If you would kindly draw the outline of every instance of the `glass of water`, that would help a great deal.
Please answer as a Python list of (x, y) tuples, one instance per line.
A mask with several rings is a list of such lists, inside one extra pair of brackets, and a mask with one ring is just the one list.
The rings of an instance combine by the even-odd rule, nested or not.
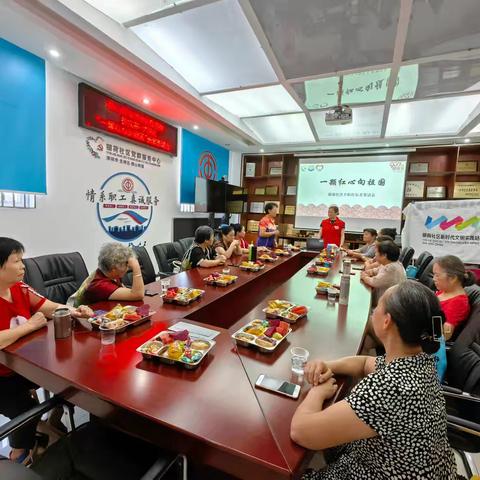
[(165, 294), (167, 291), (170, 285), (170, 279), (166, 278), (160, 280), (162, 293)]
[(101, 335), (101, 344), (104, 345), (109, 345), (114, 343), (115, 341), (115, 329), (107, 327), (108, 326), (100, 326), (99, 328)]
[(291, 354), (292, 372), (298, 375), (304, 375), (304, 368), (308, 360), (309, 354), (308, 350), (300, 347), (294, 347), (290, 350)]
[(335, 304), (337, 295), (337, 290), (334, 288), (328, 288), (327, 293), (327, 298), (328, 304), (332, 305)]

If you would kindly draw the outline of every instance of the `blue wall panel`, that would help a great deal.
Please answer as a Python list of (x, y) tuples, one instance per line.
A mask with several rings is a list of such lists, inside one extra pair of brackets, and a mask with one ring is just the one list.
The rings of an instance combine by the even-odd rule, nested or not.
[(45, 64), (44, 60), (0, 38), (0, 190), (7, 190), (42, 193), (46, 193), (46, 95)]

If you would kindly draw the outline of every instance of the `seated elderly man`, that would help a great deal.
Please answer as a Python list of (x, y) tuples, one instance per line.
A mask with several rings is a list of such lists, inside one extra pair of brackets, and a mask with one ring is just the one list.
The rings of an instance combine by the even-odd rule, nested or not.
[[(139, 301), (144, 299), (144, 284), (140, 266), (135, 254), (131, 248), (120, 243), (112, 243), (114, 242), (103, 245), (99, 253), (97, 270), (90, 275), (83, 283), (77, 292), (69, 299), (69, 303), (76, 305), (83, 303), (88, 304), (109, 300), (128, 301)], [(132, 287), (128, 288), (123, 285), (121, 279), (126, 274), (129, 269), (132, 270)]]

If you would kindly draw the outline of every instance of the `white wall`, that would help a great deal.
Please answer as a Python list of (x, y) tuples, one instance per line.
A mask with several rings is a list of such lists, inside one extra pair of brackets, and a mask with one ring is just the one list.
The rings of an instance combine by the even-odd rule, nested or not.
[[(130, 171), (144, 180), (152, 193), (161, 200), (154, 210), (152, 221), (147, 231), (133, 243), (146, 241), (150, 253), (154, 244), (172, 240), (173, 217), (193, 215), (179, 213), (179, 186), (181, 147), (181, 133), (179, 129), (179, 145), (178, 158), (154, 153), (162, 159), (161, 167), (147, 166), (143, 170), (92, 157), (86, 148), (85, 139), (94, 133), (78, 127), (77, 96), (77, 85), (80, 80), (68, 73), (58, 69), (47, 62), (47, 196), (37, 196), (37, 208), (30, 210), (0, 208), (0, 236), (8, 236), (20, 240), (26, 247), (26, 256), (75, 251), (79, 251), (85, 259), (89, 270), (95, 269), (98, 249), (102, 244), (112, 240), (103, 230), (97, 218), (95, 203), (86, 201), (86, 191), (91, 188), (98, 191), (102, 182), (116, 172)], [(240, 183), (239, 155), (231, 155), (229, 179), (233, 183)], [(114, 143), (128, 148), (129, 144), (116, 139)], [(150, 150), (135, 146), (136, 150), (152, 154)]]

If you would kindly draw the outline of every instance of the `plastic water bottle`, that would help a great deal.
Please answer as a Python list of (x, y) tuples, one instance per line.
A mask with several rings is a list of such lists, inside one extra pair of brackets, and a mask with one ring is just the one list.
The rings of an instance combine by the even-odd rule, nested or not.
[(350, 277), (349, 273), (347, 276), (344, 272), (341, 277), (340, 286), (339, 300), (339, 304), (343, 305), (347, 305), (348, 303), (349, 294), (350, 286)]

